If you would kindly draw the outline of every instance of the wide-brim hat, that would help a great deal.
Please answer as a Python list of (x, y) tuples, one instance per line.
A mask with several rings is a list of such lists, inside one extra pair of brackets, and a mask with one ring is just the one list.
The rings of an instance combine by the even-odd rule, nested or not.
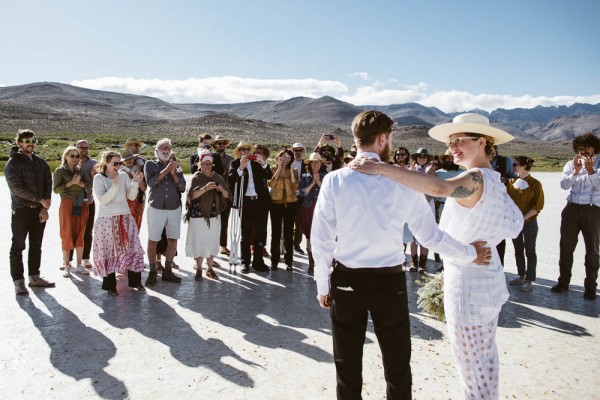
[(425, 148), (419, 148), (415, 153), (411, 154), (411, 158), (414, 162), (419, 155), (423, 155), (427, 156), (427, 162), (429, 162), (435, 157), (431, 154), (429, 154), (427, 149)]
[(249, 147), (250, 149), (250, 153), (253, 153), (255, 150), (255, 146), (252, 144), (243, 140), (239, 142), (239, 143), (233, 151), (232, 153), (235, 158), (240, 158), (239, 153), (239, 149), (243, 147)]
[(293, 144), (291, 148), (293, 149), (298, 148), (306, 149), (305, 148), (305, 146), (301, 143), (297, 142)]
[(126, 147), (133, 144), (138, 144), (142, 145), (145, 143), (137, 138), (133, 137), (134, 138), (128, 138), (123, 146), (124, 147)]
[(127, 149), (126, 149), (121, 152), (121, 160), (124, 161), (134, 158), (135, 156), (131, 150)]
[(489, 123), (489, 119), (484, 115), (472, 113), (466, 113), (455, 116), (452, 123), (446, 123), (434, 127), (429, 130), (429, 136), (439, 141), (447, 143), (451, 134), (462, 133), (474, 133), (489, 136), (493, 138), (496, 145), (505, 143), (514, 139), (515, 137), (500, 129), (491, 127)]
[(222, 135), (216, 135), (213, 141), (213, 147), (215, 142), (226, 142), (225, 146), (227, 147), (231, 144), (231, 140), (229, 139), (228, 139)]
[(320, 154), (314, 152), (309, 155), (308, 159), (307, 159), (303, 161), (305, 164), (309, 164), (312, 161), (317, 161), (322, 162), (324, 161)]

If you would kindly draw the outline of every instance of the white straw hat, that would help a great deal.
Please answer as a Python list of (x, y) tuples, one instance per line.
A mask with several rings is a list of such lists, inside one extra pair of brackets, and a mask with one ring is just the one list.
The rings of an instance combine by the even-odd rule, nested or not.
[(489, 119), (484, 115), (472, 113), (466, 113), (464, 114), (459, 114), (454, 118), (452, 123), (447, 123), (436, 126), (430, 129), (429, 132), (430, 137), (442, 142), (448, 142), (451, 135), (457, 133), (475, 133), (492, 137), (494, 140), (496, 145), (505, 143), (514, 139), (515, 137), (502, 130), (489, 126)]

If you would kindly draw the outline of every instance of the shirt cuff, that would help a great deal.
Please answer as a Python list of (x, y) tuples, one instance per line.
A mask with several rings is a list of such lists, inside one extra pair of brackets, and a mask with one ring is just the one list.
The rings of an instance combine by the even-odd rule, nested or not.
[(318, 280), (316, 281), (318, 294), (324, 296), (328, 294), (329, 294), (330, 290), (329, 279), (325, 280)]

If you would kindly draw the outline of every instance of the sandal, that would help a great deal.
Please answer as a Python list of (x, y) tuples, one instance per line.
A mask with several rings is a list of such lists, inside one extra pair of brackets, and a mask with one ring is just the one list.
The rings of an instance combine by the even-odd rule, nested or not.
[(215, 271), (211, 268), (208, 268), (210, 269), (207, 269), (206, 274), (207, 277), (213, 279), (218, 279), (218, 276)]

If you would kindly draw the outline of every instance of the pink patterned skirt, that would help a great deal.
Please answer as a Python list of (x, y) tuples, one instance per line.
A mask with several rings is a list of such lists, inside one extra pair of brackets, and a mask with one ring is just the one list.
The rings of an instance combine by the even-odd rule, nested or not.
[(105, 277), (112, 273), (122, 273), (128, 270), (136, 272), (141, 272), (145, 269), (144, 260), (144, 251), (140, 243), (138, 231), (135, 221), (131, 215), (120, 215), (116, 216), (100, 217), (96, 219), (94, 226), (93, 258), (94, 262), (94, 274)]

